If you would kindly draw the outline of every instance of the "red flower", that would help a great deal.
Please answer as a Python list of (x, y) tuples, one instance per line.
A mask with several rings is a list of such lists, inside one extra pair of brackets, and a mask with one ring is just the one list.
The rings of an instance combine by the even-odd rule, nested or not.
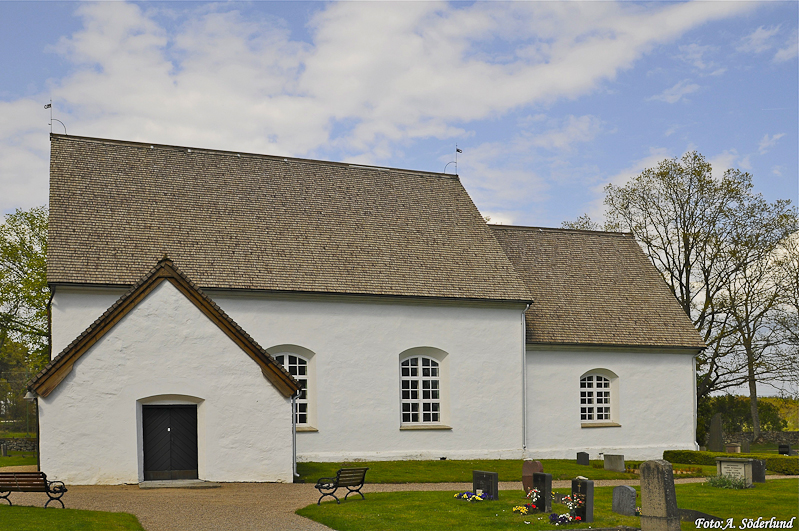
[(577, 520), (581, 520), (581, 517), (577, 516), (574, 518)]

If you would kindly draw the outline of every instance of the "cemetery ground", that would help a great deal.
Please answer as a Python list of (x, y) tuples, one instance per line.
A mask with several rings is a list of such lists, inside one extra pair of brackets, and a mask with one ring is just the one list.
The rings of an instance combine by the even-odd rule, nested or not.
[[(535, 513), (521, 515), (512, 511), (513, 507), (527, 503), (522, 491), (501, 490), (498, 501), (469, 502), (453, 498), (456, 492), (396, 492), (366, 493), (366, 500), (351, 499), (338, 505), (333, 501), (310, 505), (296, 512), (338, 531), (362, 531), (378, 529), (388, 531), (432, 531), (450, 528), (465, 531), (491, 529), (526, 529), (531, 531), (556, 529), (549, 521), (549, 514)], [(745, 519), (765, 519), (789, 520), (799, 514), (799, 483), (796, 478), (770, 480), (751, 489), (735, 490), (714, 488), (703, 483), (675, 484), (678, 507), (682, 509), (690, 509), (727, 519), (732, 518), (735, 525), (729, 529), (739, 529)], [(616, 514), (611, 511), (613, 487), (595, 487), (594, 522), (563, 525), (557, 528), (593, 529), (626, 526), (640, 529), (640, 518)], [(569, 513), (565, 505), (552, 503), (552, 511), (560, 514)], [(681, 531), (696, 531), (696, 523), (692, 522), (681, 522)], [(569, 493), (569, 489), (552, 489), (556, 492)], [(640, 489), (635, 486), (638, 496), (637, 501), (640, 506)], [(794, 521), (794, 529), (799, 528), (799, 522)]]

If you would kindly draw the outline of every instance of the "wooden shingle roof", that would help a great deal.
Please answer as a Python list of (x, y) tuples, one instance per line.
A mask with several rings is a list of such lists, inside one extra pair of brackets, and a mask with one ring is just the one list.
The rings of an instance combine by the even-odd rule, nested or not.
[(168, 258), (164, 257), (124, 295), (119, 299), (67, 347), (50, 361), (28, 384), (28, 389), (41, 396), (47, 397), (71, 371), (76, 361), (87, 352), (126, 315), (142, 301), (159, 285), (165, 281), (170, 282), (176, 288), (248, 355), (260, 368), (263, 374), (283, 396), (289, 397), (301, 388), (299, 383), (268, 353), (246, 332), (180, 270)]
[(47, 282), (105, 285), (133, 285), (164, 253), (173, 258), (187, 275), (204, 288), (266, 290), (489, 300), (528, 301), (530, 294), (456, 176), (298, 159), (59, 135), (51, 135), (50, 215)]
[(534, 299), (526, 314), (527, 344), (597, 345), (684, 348), (701, 349), (705, 346), (694, 326), (679, 305), (659, 273), (630, 234), (542, 228), (490, 225), (497, 239), (523, 278)]

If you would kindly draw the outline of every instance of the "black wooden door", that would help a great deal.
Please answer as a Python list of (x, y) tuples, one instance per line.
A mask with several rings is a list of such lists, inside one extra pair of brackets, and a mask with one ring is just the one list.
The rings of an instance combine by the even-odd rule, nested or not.
[(144, 406), (142, 408), (144, 464), (144, 480), (197, 479), (198, 475), (197, 456), (197, 416), (196, 405)]

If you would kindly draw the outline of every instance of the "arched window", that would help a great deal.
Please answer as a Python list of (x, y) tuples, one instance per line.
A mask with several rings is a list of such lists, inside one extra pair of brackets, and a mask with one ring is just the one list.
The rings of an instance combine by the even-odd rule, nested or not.
[(401, 423), (437, 423), (441, 421), (441, 374), (439, 362), (432, 358), (425, 356), (412, 356), (401, 361)]
[(580, 418), (582, 422), (603, 421), (607, 422), (611, 420), (611, 380), (604, 376), (597, 374), (587, 374), (580, 378)]
[(309, 417), (309, 365), (308, 360), (298, 354), (286, 353), (282, 353), (274, 356), (275, 360), (284, 366), (289, 373), (298, 381), (301, 386), (301, 390), (296, 402), (297, 406), (296, 415), (296, 423), (303, 426), (308, 425), (310, 420)]

